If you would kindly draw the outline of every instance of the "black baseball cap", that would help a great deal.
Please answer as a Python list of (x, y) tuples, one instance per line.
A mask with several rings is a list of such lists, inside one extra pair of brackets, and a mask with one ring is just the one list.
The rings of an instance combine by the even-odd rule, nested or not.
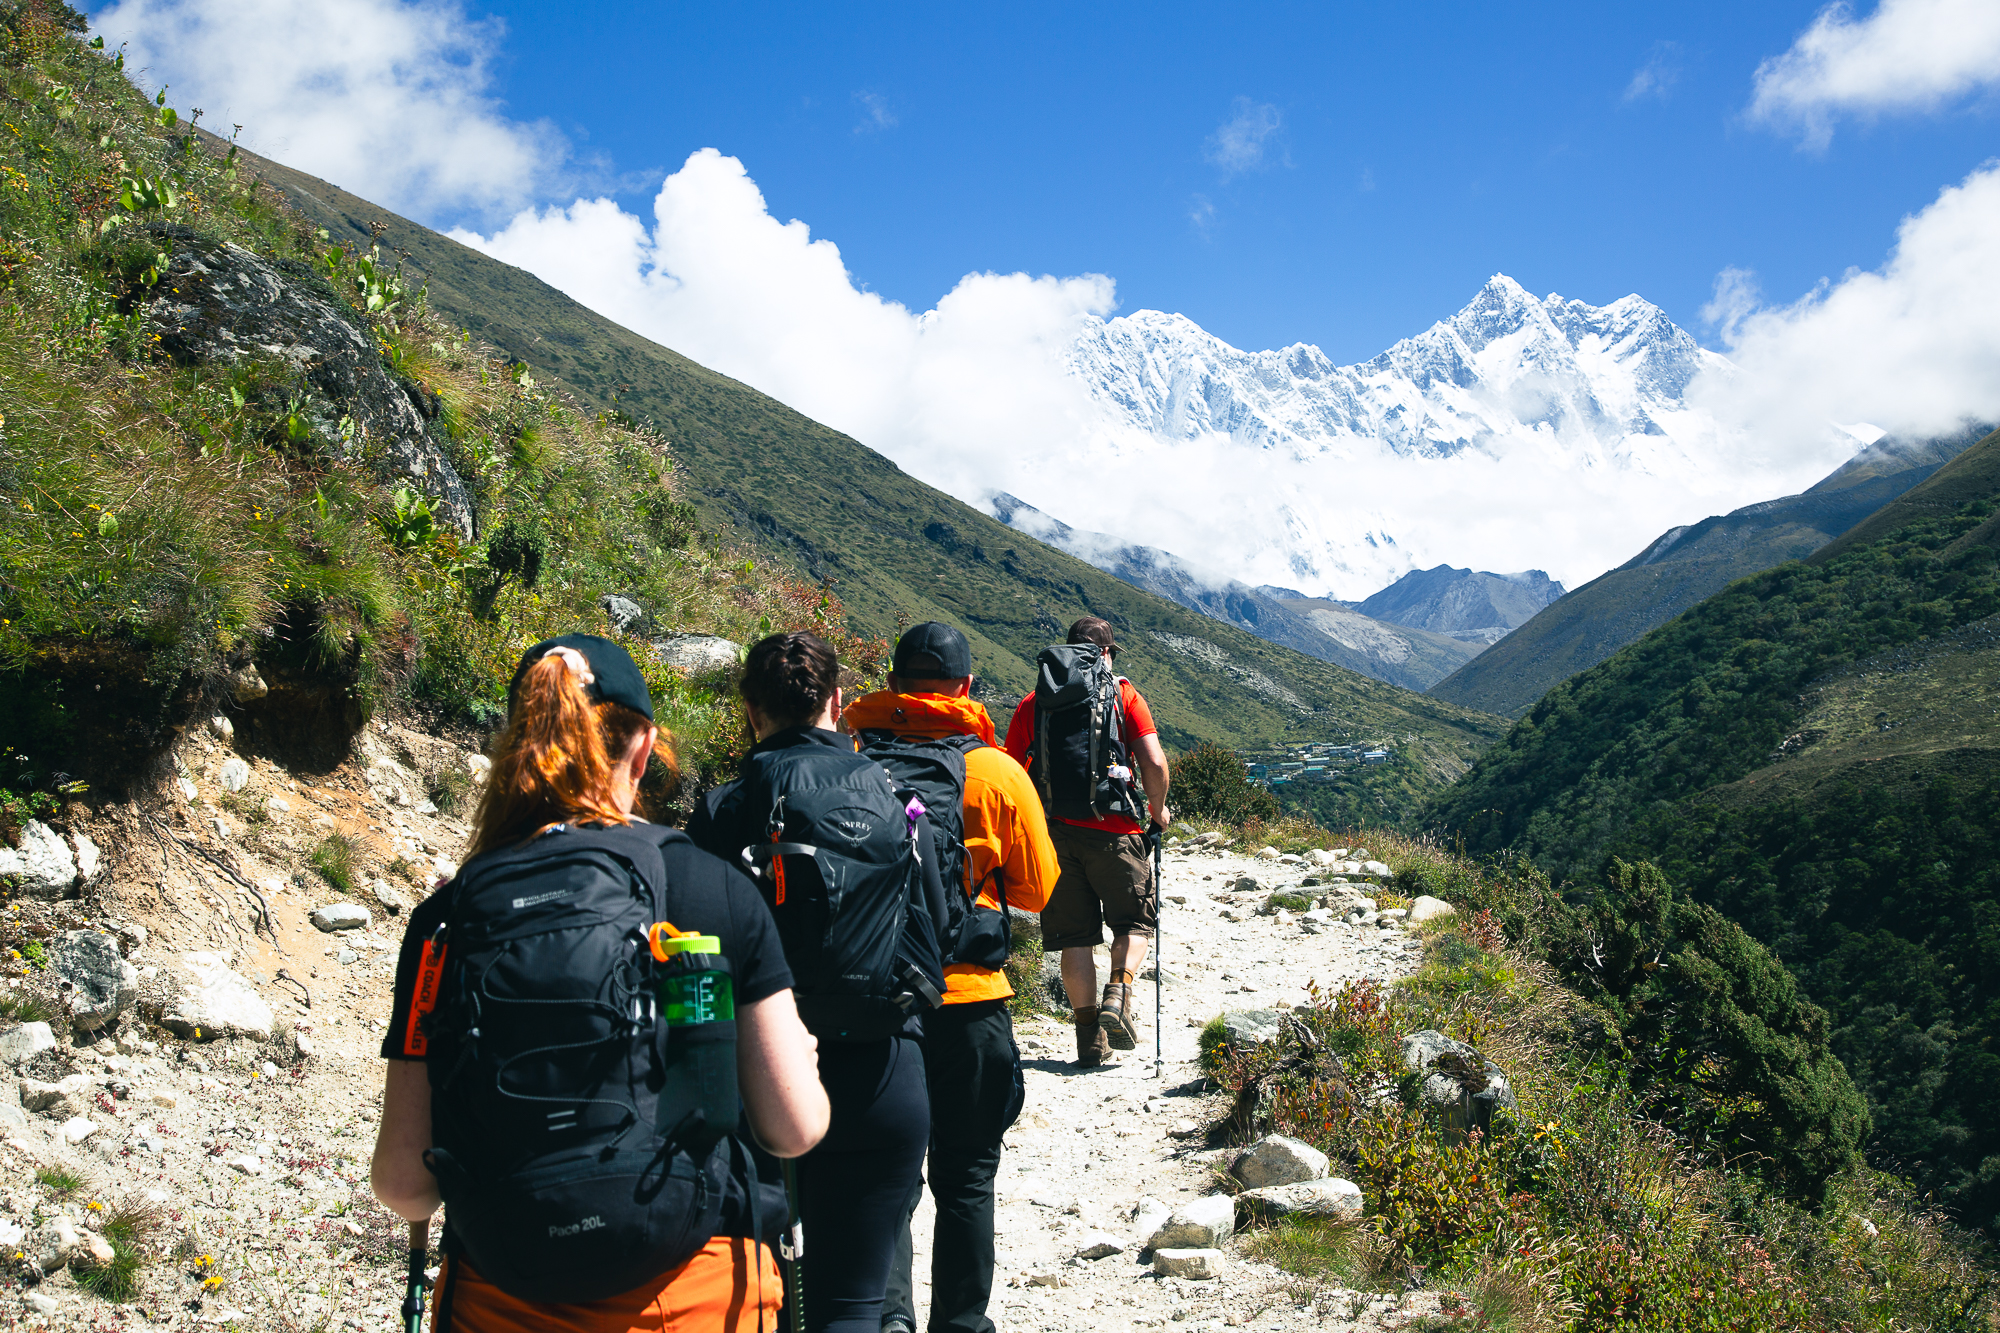
[(954, 679), (971, 676), (972, 668), (969, 646), (963, 634), (951, 626), (938, 622), (924, 622), (909, 629), (899, 638), (892, 660), (892, 670), (899, 674), (928, 679)]
[(555, 648), (569, 648), (581, 653), (587, 661), (595, 679), (584, 688), (593, 699), (617, 703), (632, 709), (650, 720), (654, 717), (652, 702), (645, 682), (636, 664), (626, 649), (611, 640), (592, 634), (572, 634), (544, 640), (526, 651), (511, 681), (508, 694), (511, 712), (521, 679), (528, 669)]

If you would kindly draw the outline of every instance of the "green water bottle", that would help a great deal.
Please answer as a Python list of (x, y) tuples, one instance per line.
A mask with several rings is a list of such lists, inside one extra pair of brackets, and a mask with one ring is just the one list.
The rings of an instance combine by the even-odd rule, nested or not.
[(679, 931), (669, 922), (658, 922), (649, 931), (659, 1014), (667, 1029), (665, 1074), (655, 1118), (655, 1127), (699, 1158), (737, 1127), (740, 1106), (735, 1057), (735, 1014), (730, 966), (717, 937)]

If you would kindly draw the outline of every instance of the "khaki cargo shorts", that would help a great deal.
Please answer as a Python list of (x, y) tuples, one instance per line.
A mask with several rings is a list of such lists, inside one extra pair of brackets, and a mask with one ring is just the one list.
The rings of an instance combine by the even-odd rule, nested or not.
[(1060, 876), (1040, 917), (1044, 950), (1051, 951), (1102, 944), (1105, 925), (1115, 934), (1152, 938), (1157, 922), (1157, 903), (1151, 860), (1144, 835), (1111, 833), (1053, 821), (1048, 826), (1060, 867)]

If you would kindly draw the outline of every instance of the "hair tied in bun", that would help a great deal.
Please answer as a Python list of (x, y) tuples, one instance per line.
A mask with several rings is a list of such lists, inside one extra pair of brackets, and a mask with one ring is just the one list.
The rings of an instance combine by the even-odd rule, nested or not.
[(575, 677), (581, 685), (587, 686), (595, 682), (595, 677), (588, 660), (578, 649), (566, 646), (552, 647), (543, 657), (560, 657), (567, 667), (571, 675)]

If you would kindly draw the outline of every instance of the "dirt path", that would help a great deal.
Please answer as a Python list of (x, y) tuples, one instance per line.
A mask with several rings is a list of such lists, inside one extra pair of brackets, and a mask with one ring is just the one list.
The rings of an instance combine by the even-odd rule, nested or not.
[[(1114, 1067), (1076, 1069), (1072, 1028), (1063, 1020), (1026, 1021), (1017, 1027), (1027, 1069), (1027, 1106), (1008, 1138), (998, 1185), (998, 1269), (990, 1314), (1004, 1333), (1142, 1328), (1389, 1328), (1428, 1308), (1420, 1295), (1407, 1304), (1336, 1292), (1312, 1293), (1282, 1272), (1240, 1257), (1233, 1241), (1219, 1280), (1159, 1278), (1141, 1257), (1131, 1218), (1140, 1198), (1155, 1198), (1171, 1208), (1218, 1189), (1234, 1152), (1205, 1150), (1192, 1127), (1206, 1124), (1220, 1109), (1212, 1094), (1204, 1098), (1197, 1062), (1199, 1029), (1220, 1012), (1303, 1004), (1309, 980), (1329, 990), (1355, 977), (1393, 978), (1410, 970), (1414, 948), (1400, 929), (1300, 921), (1253, 911), (1272, 891), (1331, 876), (1314, 866), (1181, 849), (1165, 857), (1164, 1071), (1154, 1077), (1153, 985), (1145, 978), (1142, 1048), (1118, 1055)], [(1075, 1258), (1087, 1232), (1104, 1232), (1127, 1245), (1124, 1252), (1091, 1261)], [(927, 1306), (928, 1198), (916, 1225), (920, 1315)], [(1255, 891), (1231, 892), (1244, 876), (1259, 881)]]
[[(466, 827), (424, 801), (428, 776), (467, 769), (473, 756), (428, 736), (379, 723), (363, 734), (356, 759), (327, 775), (295, 775), (263, 759), (228, 772), (238, 758), (218, 737), (190, 735), (173, 804), (155, 809), (159, 827), (124, 808), (89, 825), (110, 863), (109, 877), (82, 900), (21, 904), (22, 927), (51, 945), (72, 929), (113, 933), (144, 980), (139, 1006), (97, 1041), (63, 1044), (0, 1072), (0, 1327), (33, 1330), (246, 1328), (324, 1332), (395, 1329), (405, 1229), (373, 1200), (367, 1177), (383, 1074), (378, 1056), (401, 918), (427, 879), (450, 871)], [(1151, 975), (1141, 983), (1142, 1047), (1093, 1072), (1074, 1069), (1072, 1030), (1059, 1018), (1020, 1025), (1029, 1094), (999, 1176), (999, 1267), (991, 1313), (1004, 1330), (1354, 1326), (1349, 1295), (1301, 1304), (1288, 1277), (1232, 1253), (1217, 1281), (1156, 1278), (1134, 1245), (1132, 1211), (1142, 1196), (1173, 1206), (1219, 1188), (1230, 1154), (1205, 1152), (1193, 1131), (1212, 1117), (1195, 1063), (1199, 1028), (1220, 1011), (1300, 1004), (1308, 980), (1332, 989), (1353, 976), (1393, 977), (1410, 966), (1402, 931), (1255, 914), (1269, 893), (1328, 870), (1184, 848), (1166, 858), (1164, 1072), (1154, 1077)], [(198, 952), (219, 954), (273, 1009), (269, 1039), (176, 1040), (142, 1019), (151, 993)], [(115, 1303), (87, 1290), (51, 1246), (97, 1228), (122, 1202), (150, 1207), (157, 1224), (135, 1292)], [(312, 908), (339, 898), (305, 863), (332, 832), (357, 843), (360, 891), (347, 899), (371, 907), (370, 926), (329, 935), (307, 921)], [(193, 848), (218, 856), (265, 896), (276, 932), (257, 931), (255, 899)], [(1095, 1229), (1127, 1243), (1125, 1252), (1094, 1261), (1074, 1260), (1083, 1233)], [(928, 1199), (917, 1223), (919, 1312), (928, 1308)], [(67, 1101), (31, 1109), (14, 1091), (68, 1080)], [(51, 1190), (36, 1171), (74, 1174), (74, 1192)], [(48, 981), (45, 973), (15, 978), (10, 991)], [(1363, 1311), (1362, 1328), (1381, 1326), (1380, 1311)]]

